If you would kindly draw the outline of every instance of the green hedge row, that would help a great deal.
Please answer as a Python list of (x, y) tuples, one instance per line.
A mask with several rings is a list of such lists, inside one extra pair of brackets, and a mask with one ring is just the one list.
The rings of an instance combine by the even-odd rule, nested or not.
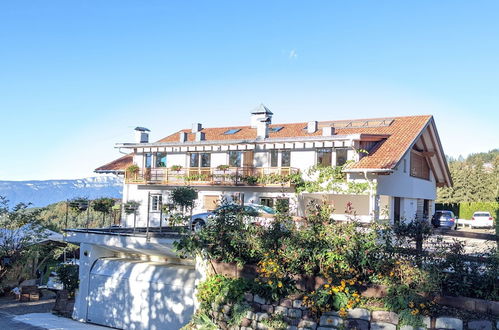
[(474, 202), (470, 203), (460, 203), (460, 208), (459, 217), (466, 219), (471, 219), (474, 212), (481, 211), (488, 211), (493, 217), (497, 219), (499, 215), (499, 203), (495, 202)]
[(443, 204), (439, 203), (435, 205), (435, 210), (450, 210), (454, 212), (459, 218), (464, 219), (471, 219), (474, 212), (481, 211), (487, 211), (497, 220), (499, 217), (499, 203), (495, 202), (469, 202), (471, 203)]

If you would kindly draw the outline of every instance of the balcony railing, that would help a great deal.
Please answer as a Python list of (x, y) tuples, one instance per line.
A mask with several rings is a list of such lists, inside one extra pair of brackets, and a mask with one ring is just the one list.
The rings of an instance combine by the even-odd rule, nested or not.
[(141, 169), (134, 173), (127, 172), (125, 175), (125, 182), (131, 184), (152, 184), (175, 185), (218, 185), (231, 186), (235, 185), (242, 186), (280, 186), (289, 187), (293, 185), (294, 180), (299, 172), (299, 169), (288, 167), (230, 167), (226, 169), (202, 167), (197, 168), (183, 168), (179, 170), (173, 170), (169, 168), (157, 168)]

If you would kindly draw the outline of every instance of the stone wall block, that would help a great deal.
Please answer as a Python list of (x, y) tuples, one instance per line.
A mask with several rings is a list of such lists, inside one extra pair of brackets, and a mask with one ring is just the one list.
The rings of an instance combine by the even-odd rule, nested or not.
[(492, 322), (491, 322), (487, 320), (474, 320), (468, 322), (467, 328), (471, 330), (492, 330), (493, 328)]
[(288, 316), (292, 318), (301, 318), (302, 316), (302, 311), (301, 309), (291, 308), (293, 309), (288, 309)]
[(303, 309), (306, 307), (302, 305), (304, 304), (303, 303), (302, 300), (293, 300), (293, 305), (292, 307), (294, 308)]
[(405, 325), (403, 326), (402, 326), (398, 329), (403, 330), (423, 330), (427, 329), (425, 327), (419, 328), (414, 328), (413, 326)]
[(261, 309), (263, 313), (264, 312), (271, 314), (274, 313), (274, 306), (272, 305), (261, 305)]
[(348, 319), (345, 321), (345, 325), (346, 329), (365, 330), (369, 330), (369, 321), (368, 321), (361, 319)]
[(449, 329), (462, 330), (463, 328), (463, 321), (459, 319), (450, 317), (437, 317), (435, 327), (438, 328), (445, 329)]
[(254, 297), (253, 301), (256, 303), (257, 303), (262, 305), (267, 304), (266, 298), (265, 300), (262, 296), (261, 298), (260, 296), (255, 294)]
[(391, 323), (397, 325), (399, 321), (399, 315), (393, 312), (383, 311), (373, 311), (371, 315), (373, 321), (384, 322)]
[(343, 324), (343, 320), (342, 318), (338, 316), (322, 315), (319, 322), (320, 322), (320, 326), (330, 326), (337, 327)]
[(240, 326), (243, 327), (250, 327), (252, 323), (252, 319), (248, 318), (243, 318), (241, 321)]
[(424, 318), (423, 316), (423, 323), (426, 328), (431, 328), (431, 318), (429, 316), (425, 316)]
[(269, 328), (264, 324), (259, 322), (256, 325), (256, 329), (259, 330), (267, 330), (271, 328)]
[(252, 311), (247, 311), (246, 316), (247, 319), (255, 320), (257, 319), (257, 315)]
[(291, 299), (282, 299), (279, 304), (280, 306), (284, 307), (291, 308), (293, 307), (293, 303)]
[(317, 326), (317, 323), (313, 321), (307, 320), (303, 320), (303, 319), (299, 322), (298, 327), (299, 328), (309, 329), (312, 330), (316, 330)]
[(277, 314), (285, 316), (289, 315), (288, 314), (288, 308), (280, 306), (275, 306), (274, 309), (274, 313)]
[(373, 330), (396, 330), (397, 327), (394, 324), (386, 322), (377, 321), (375, 322), (371, 322), (371, 326), (370, 329)]
[(230, 313), (231, 307), (232, 306), (227, 305), (223, 305), (222, 310), (222, 312), (226, 314)]
[(268, 319), (269, 318), (269, 314), (268, 313), (260, 312), (261, 313), (256, 313), (256, 319), (257, 321), (261, 321), (265, 319)]
[(348, 310), (348, 317), (351, 318), (360, 319), (368, 321), (370, 321), (371, 317), (370, 315), (370, 311), (366, 309), (362, 308), (353, 308), (355, 309)]
[(245, 293), (244, 296), (245, 301), (249, 302), (253, 302), (253, 294), (249, 293)]

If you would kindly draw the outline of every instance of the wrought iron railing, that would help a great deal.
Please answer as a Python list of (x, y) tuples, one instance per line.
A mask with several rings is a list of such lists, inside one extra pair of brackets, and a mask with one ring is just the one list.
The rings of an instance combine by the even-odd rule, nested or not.
[(194, 168), (183, 168), (179, 169), (163, 168), (142, 168), (135, 172), (127, 172), (125, 175), (125, 182), (131, 184), (141, 184), (188, 185), (230, 185), (253, 186), (291, 186), (299, 173), (299, 169), (288, 167), (230, 167), (226, 168), (212, 167), (196, 167)]

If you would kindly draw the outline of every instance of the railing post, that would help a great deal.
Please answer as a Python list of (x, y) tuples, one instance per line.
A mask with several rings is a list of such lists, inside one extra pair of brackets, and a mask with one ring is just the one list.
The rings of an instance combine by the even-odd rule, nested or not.
[(147, 211), (146, 231), (146, 237), (148, 240), (149, 236), (149, 232), (150, 216), (150, 198), (151, 200), (150, 192), (148, 192), (148, 196)]

